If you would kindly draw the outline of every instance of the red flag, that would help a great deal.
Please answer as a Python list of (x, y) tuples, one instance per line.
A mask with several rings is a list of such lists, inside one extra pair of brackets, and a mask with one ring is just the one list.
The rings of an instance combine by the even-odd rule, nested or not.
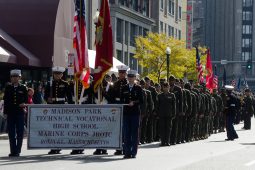
[(101, 68), (101, 70), (99, 73), (95, 73), (94, 76), (94, 91), (96, 92), (104, 77), (107, 72), (109, 71), (113, 64), (113, 50), (112, 33), (112, 29), (110, 17), (110, 12), (109, 7), (108, 0), (102, 0), (101, 5), (100, 12), (98, 20), (96, 27), (96, 56), (95, 67), (96, 69)]
[(75, 8), (74, 25), (74, 29), (73, 46), (76, 50), (77, 55), (75, 55), (75, 61), (74, 59), (75, 68), (74, 66), (75, 77), (80, 79), (80, 80), (85, 88), (88, 88), (89, 86), (90, 71), (89, 70), (88, 52), (87, 41), (86, 29), (85, 14), (85, 4), (84, 0), (76, 0), (75, 3)]
[(208, 48), (207, 52), (207, 56), (206, 67), (207, 71), (206, 80), (206, 87), (211, 90), (212, 89), (214, 88), (214, 84), (213, 79), (214, 78), (212, 66), (210, 54), (210, 50)]

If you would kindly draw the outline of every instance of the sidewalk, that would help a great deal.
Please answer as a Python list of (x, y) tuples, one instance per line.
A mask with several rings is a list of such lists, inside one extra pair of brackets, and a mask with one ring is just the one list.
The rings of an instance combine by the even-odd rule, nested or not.
[(6, 133), (0, 133), (0, 140), (7, 140), (8, 138), (8, 134)]

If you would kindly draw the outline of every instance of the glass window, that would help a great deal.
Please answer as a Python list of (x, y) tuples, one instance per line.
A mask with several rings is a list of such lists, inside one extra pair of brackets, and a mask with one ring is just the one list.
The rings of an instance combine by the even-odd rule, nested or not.
[(163, 33), (163, 32), (164, 28), (163, 30), (164, 25), (163, 22), (160, 21), (160, 32)]
[(143, 4), (142, 13), (144, 15), (149, 16), (149, 0), (143, 0)]
[(174, 15), (175, 12), (174, 7), (174, 3), (173, 1), (171, 6), (172, 8), (171, 14)]
[(134, 24), (131, 24), (130, 33), (130, 44), (131, 46), (135, 46), (135, 39), (137, 34), (136, 31), (136, 27), (138, 27)]
[(132, 0), (130, 1), (131, 5), (131, 8), (136, 11), (138, 11), (138, 0)]
[(179, 7), (179, 19), (182, 19), (182, 7)]
[(251, 48), (252, 46), (252, 39), (248, 38), (244, 38), (243, 40), (242, 38), (242, 47), (247, 48)]
[(164, 3), (163, 0), (160, 0), (161, 5), (160, 6), (160, 7), (163, 11), (164, 7)]
[(249, 60), (251, 57), (251, 52), (242, 52), (242, 60), (245, 61)]
[(124, 64), (127, 65), (129, 65), (128, 60), (129, 62), (128, 53), (129, 52), (125, 52)]
[(248, 21), (252, 20), (252, 12), (250, 11), (243, 11), (243, 20), (247, 20)]
[(168, 26), (168, 35), (170, 38), (171, 34), (171, 26)]
[(252, 7), (253, 2), (252, 1), (254, 0), (243, 0), (243, 6), (246, 7)]
[(178, 33), (178, 39), (181, 40), (181, 30), (179, 30)]
[(171, 8), (172, 2), (171, 0), (168, 0), (168, 13), (171, 14), (172, 6)]
[(252, 34), (252, 26), (250, 25), (243, 25), (243, 34)]
[(126, 20), (125, 22), (125, 44), (128, 45), (129, 35), (128, 37), (129, 29), (129, 24)]
[(130, 54), (130, 64), (129, 62), (130, 69), (137, 70), (137, 58), (136, 60), (133, 56), (135, 55), (131, 53)]
[(144, 38), (146, 36), (147, 36), (149, 30), (144, 28), (143, 33)]
[(122, 43), (122, 36), (123, 38), (122, 33), (122, 23), (123, 21), (122, 20), (117, 18), (117, 31), (116, 35), (117, 33), (116, 37), (116, 41)]
[(123, 51), (117, 50), (116, 51), (117, 59), (122, 62), (123, 61), (122, 52)]

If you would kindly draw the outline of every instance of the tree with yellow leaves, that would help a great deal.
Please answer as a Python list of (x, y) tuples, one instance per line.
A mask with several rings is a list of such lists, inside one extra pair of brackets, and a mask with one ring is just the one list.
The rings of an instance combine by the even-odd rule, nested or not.
[[(170, 63), (170, 74), (171, 74), (178, 78), (182, 78), (186, 75), (188, 79), (197, 80), (196, 61), (196, 50), (194, 49), (190, 50), (186, 48), (186, 45), (184, 41), (178, 40), (171, 37), (166, 36), (166, 34), (160, 34), (151, 32), (145, 37), (140, 36), (136, 38), (136, 49), (134, 57), (138, 59), (139, 63), (144, 69), (143, 76), (148, 75), (152, 80), (157, 81), (161, 78), (166, 78), (167, 68), (166, 59), (166, 48), (169, 47), (171, 48)], [(201, 57), (203, 63), (205, 63), (205, 57)], [(204, 52), (206, 48), (200, 48), (201, 51)]]

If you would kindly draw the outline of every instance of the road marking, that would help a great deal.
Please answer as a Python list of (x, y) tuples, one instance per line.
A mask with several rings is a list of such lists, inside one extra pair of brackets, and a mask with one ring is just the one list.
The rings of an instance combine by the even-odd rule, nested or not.
[(255, 164), (255, 160), (252, 161), (247, 163), (246, 162), (245, 166), (250, 166), (254, 164)]

